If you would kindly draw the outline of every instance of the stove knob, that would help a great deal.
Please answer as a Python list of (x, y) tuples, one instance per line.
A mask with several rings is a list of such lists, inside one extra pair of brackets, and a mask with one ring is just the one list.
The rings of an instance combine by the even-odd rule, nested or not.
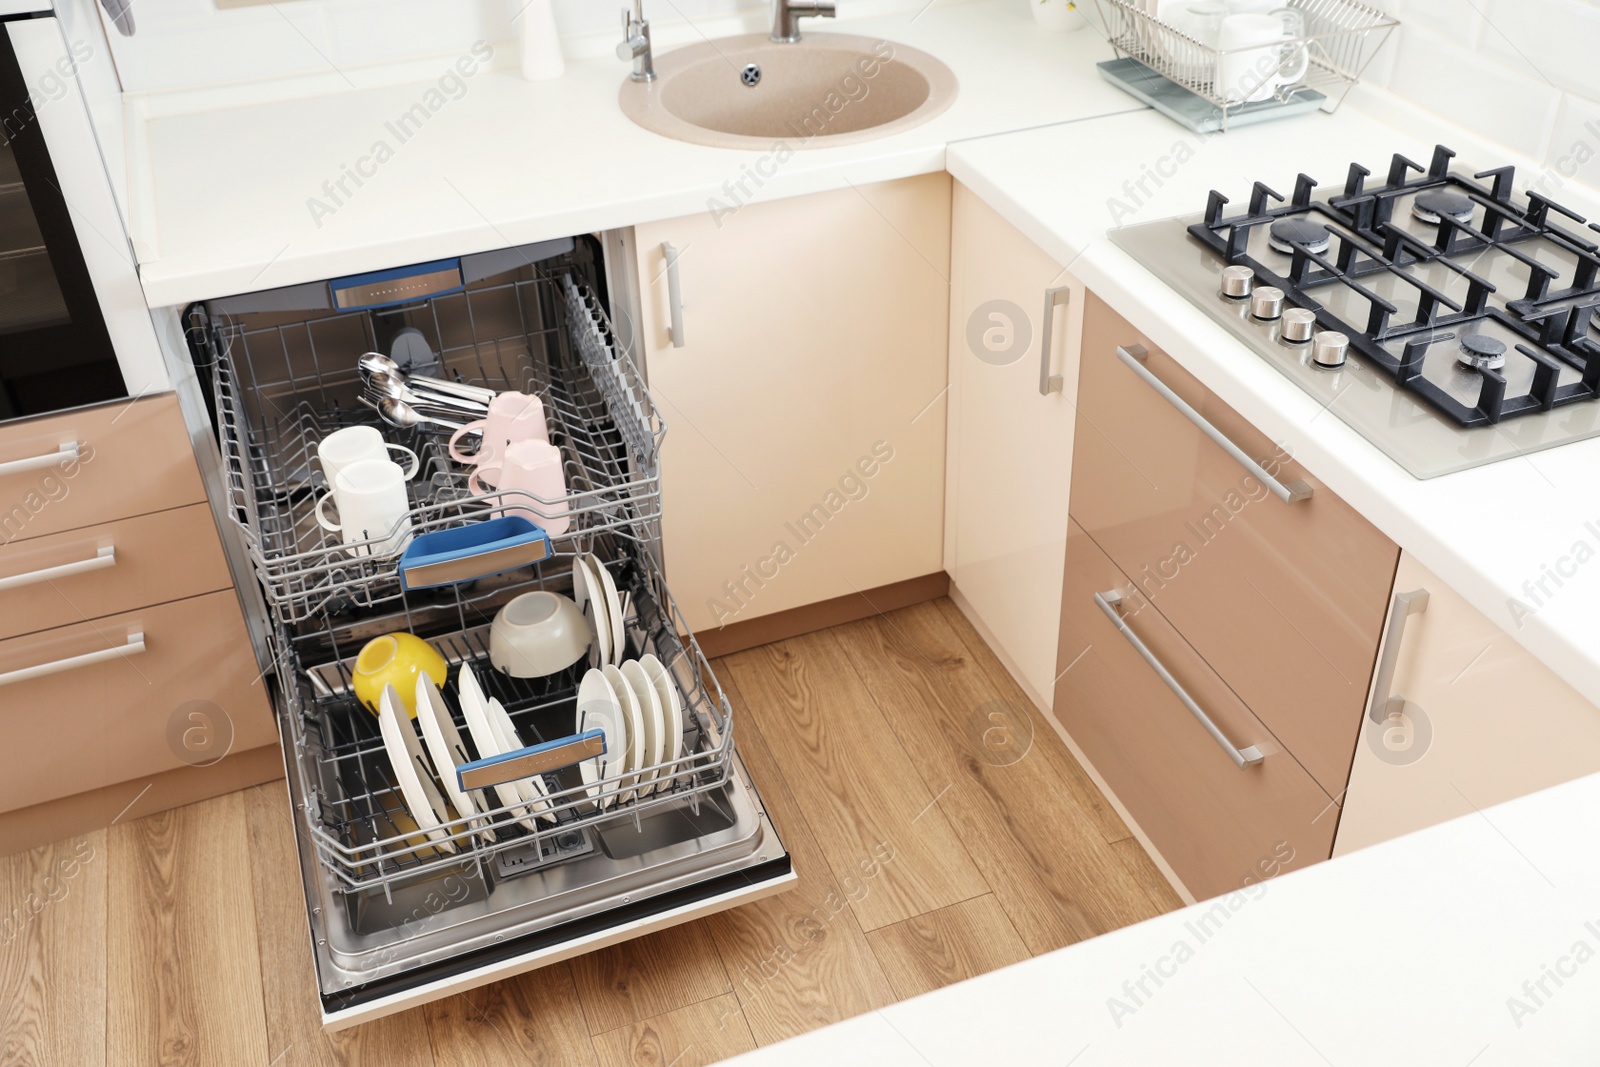
[(1221, 292), (1224, 297), (1240, 301), (1250, 296), (1254, 282), (1254, 272), (1250, 267), (1239, 265), (1225, 267), (1222, 273)]
[(1345, 363), (1349, 347), (1349, 338), (1345, 334), (1332, 331), (1322, 331), (1316, 335), (1312, 345), (1312, 359), (1318, 366), (1330, 369), (1342, 367)]
[(1264, 321), (1275, 321), (1283, 314), (1284, 294), (1280, 288), (1268, 286), (1253, 289), (1250, 299), (1250, 310), (1253, 318)]
[(1281, 323), (1281, 336), (1284, 341), (1299, 344), (1312, 340), (1314, 334), (1315, 314), (1307, 309), (1291, 308), (1282, 312)]

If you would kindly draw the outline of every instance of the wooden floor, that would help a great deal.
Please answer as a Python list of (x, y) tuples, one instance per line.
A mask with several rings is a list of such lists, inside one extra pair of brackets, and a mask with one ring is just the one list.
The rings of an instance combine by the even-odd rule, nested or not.
[(68, 1067), (382, 1065), (640, 1064), (691, 1067), (777, 1041), (1179, 907), (1178, 900), (1096, 789), (949, 600), (940, 600), (726, 657), (715, 666), (740, 716), (739, 747), (801, 875), (797, 889), (756, 903), (332, 1036), (320, 1033), (289, 807), (281, 781), (0, 860), (0, 1064)]

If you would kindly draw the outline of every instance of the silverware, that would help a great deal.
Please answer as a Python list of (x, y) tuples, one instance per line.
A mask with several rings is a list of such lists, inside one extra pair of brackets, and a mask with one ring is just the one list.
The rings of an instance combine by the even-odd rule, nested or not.
[(450, 394), (464, 399), (476, 401), (486, 406), (497, 394), (496, 390), (442, 379), (418, 375), (408, 375), (401, 366), (389, 357), (377, 352), (370, 352), (359, 357), (358, 367), (364, 379), (379, 374), (385, 374), (413, 387), (423, 387), (431, 391)]
[(377, 411), (384, 421), (397, 428), (406, 429), (438, 427), (444, 430), (454, 431), (464, 429), (464, 424), (423, 414), (405, 402), (397, 399), (385, 397), (376, 400), (364, 395), (358, 399), (363, 404)]
[(415, 389), (408, 386), (403, 378), (385, 373), (374, 373), (366, 379), (366, 393), (376, 399), (394, 399), (414, 406), (441, 409), (473, 417), (483, 417), (487, 415), (487, 404), (472, 400), (429, 390)]

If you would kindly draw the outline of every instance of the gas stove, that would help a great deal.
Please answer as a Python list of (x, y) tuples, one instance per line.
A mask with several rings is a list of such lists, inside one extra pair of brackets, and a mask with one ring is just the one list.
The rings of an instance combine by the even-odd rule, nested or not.
[(1600, 301), (1600, 226), (1534, 191), (1514, 198), (1511, 166), (1479, 172), (1454, 165), (1454, 152), (1439, 145), (1426, 168), (1397, 153), (1380, 185), (1363, 165), (1352, 164), (1341, 192), (1319, 197), (1317, 181), (1302, 172), (1288, 198), (1257, 181), (1242, 211), (1231, 212), (1228, 196), (1212, 190), (1204, 214), (1113, 230), (1112, 241), (1222, 324), (1417, 478), (1428, 478), (1600, 435), (1600, 324), (1594, 315)]

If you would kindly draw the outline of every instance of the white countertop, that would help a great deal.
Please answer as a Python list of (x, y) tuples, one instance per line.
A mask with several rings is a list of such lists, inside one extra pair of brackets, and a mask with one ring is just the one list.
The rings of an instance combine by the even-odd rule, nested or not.
[[(1107, 229), (1199, 211), (1213, 186), (1240, 202), (1256, 179), (1287, 193), (1301, 170), (1329, 186), (1341, 187), (1349, 162), (1360, 161), (1382, 175), (1393, 151), (1426, 162), (1437, 139), (1487, 167), (1512, 160), (1458, 130), (1393, 109), (1405, 128), (1388, 125), (1347, 104), (1338, 113), (1238, 129), (1205, 143), (1153, 112), (1121, 115), (950, 146), (947, 168), (1271, 438), (1287, 444), (1298, 461), (1590, 700), (1600, 706), (1600, 565), (1582, 565), (1530, 615), (1514, 616), (1508, 597), (1536, 606), (1524, 583), (1537, 580), (1580, 541), (1600, 555), (1600, 438), (1425, 481), (1413, 478), (1285, 377), (1106, 239)], [(1124, 183), (1139, 180), (1145, 169), (1172, 174), (1144, 185), (1151, 195), (1131, 195)], [(1568, 189), (1558, 195), (1593, 213), (1580, 194)]]
[[(328, 92), (172, 114), (173, 99), (134, 100), (129, 111), (149, 116), (130, 127), (133, 228), (147, 300), (154, 308), (696, 213), (765, 153), (700, 147), (649, 134), (622, 115), (615, 100), (629, 67), (611, 56), (569, 62), (563, 78), (531, 84), (517, 75), (510, 47), (501, 46), (494, 68), (465, 78), (466, 92), (442, 105), (404, 144), (385, 126), (414, 105), (455, 56), (410, 65), (429, 81), (363, 88)], [(944, 60), (960, 81), (960, 96), (946, 112), (905, 133), (853, 146), (798, 151), (759, 192), (758, 199), (771, 199), (942, 170), (947, 144), (961, 139), (1137, 109), (1138, 103), (1101, 80), (1093, 65), (1111, 52), (1092, 30), (1060, 35), (1038, 30), (1018, 0), (911, 9), (900, 14), (806, 26), (806, 34), (838, 30), (910, 45)], [(383, 139), (394, 152), (332, 215), (314, 219), (307, 202), (340, 174)], [(227, 94), (208, 94), (197, 101), (229, 100)], [(351, 71), (358, 84), (374, 75)], [(279, 85), (279, 97), (301, 90)]]
[(1217, 898), (730, 1060), (748, 1067), (1006, 1065), (1010, 1067), (1098, 1067), (1115, 1064), (1432, 1067), (1559, 1066), (1600, 1062), (1600, 848), (1600, 776), (1591, 776), (1260, 884), (1255, 893)]

